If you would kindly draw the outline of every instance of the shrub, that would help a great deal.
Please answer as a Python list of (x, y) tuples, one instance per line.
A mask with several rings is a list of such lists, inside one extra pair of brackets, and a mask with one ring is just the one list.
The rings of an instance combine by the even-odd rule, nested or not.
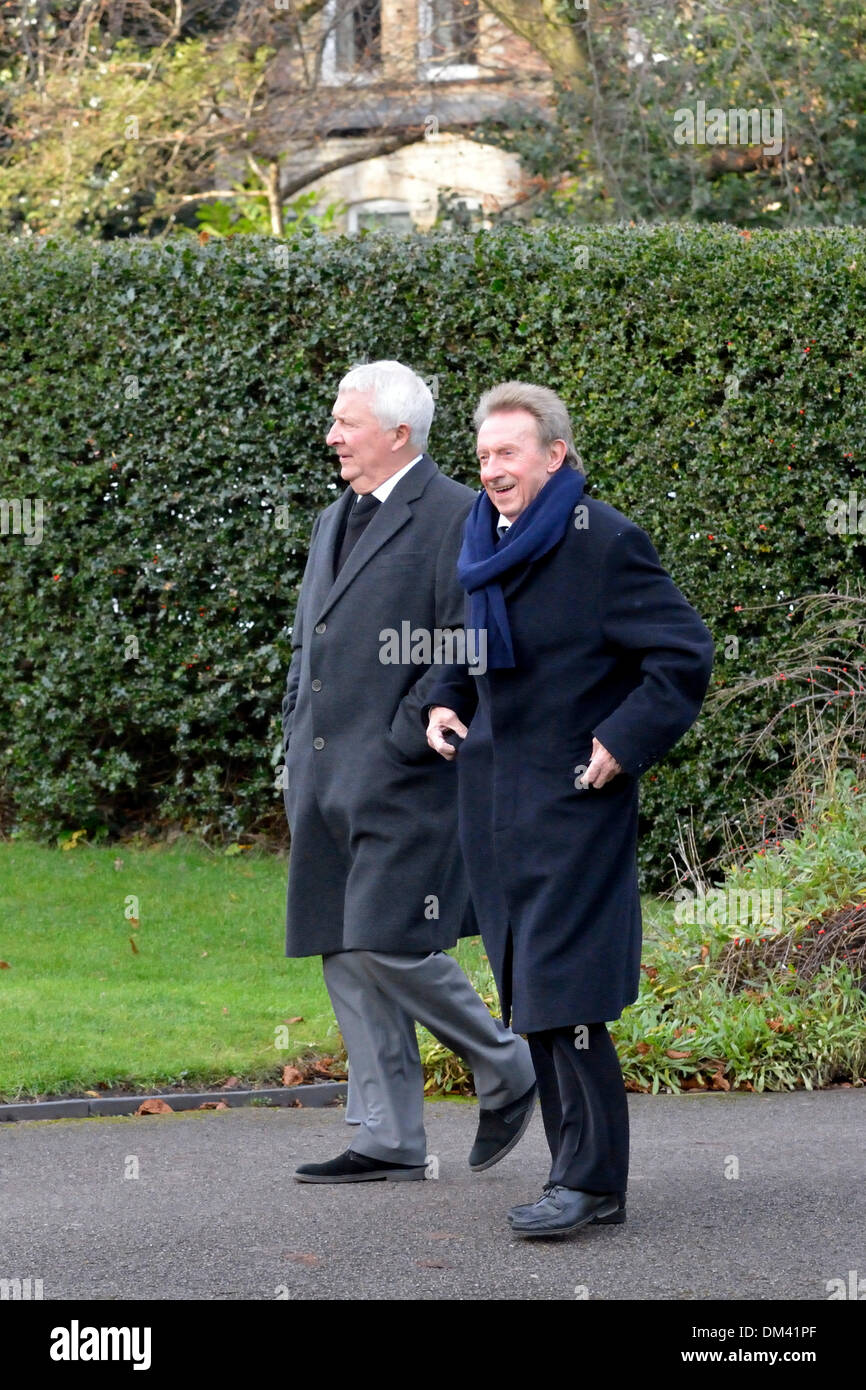
[[(279, 710), (296, 598), (313, 519), (342, 487), (324, 438), (338, 378), (355, 360), (397, 356), (429, 379), (439, 402), (430, 450), (446, 472), (476, 484), (471, 412), (479, 391), (499, 378), (523, 377), (555, 387), (569, 403), (592, 490), (646, 528), (667, 568), (713, 632), (718, 647), (714, 683), (779, 667), (793, 630), (791, 597), (863, 572), (864, 535), (828, 533), (824, 509), (862, 480), (866, 231), (755, 232), (672, 226), (520, 229), (407, 238), (232, 238), (204, 245), (135, 241), (98, 246), (51, 241), (0, 244), (0, 384), (3, 498), (44, 500), (44, 539), (33, 546), (8, 533), (0, 546), (4, 639), (0, 653), (0, 775), (6, 823), (45, 836), (83, 827), (93, 836), (174, 823), (212, 835), (284, 833), (281, 797), (273, 782), (279, 757)], [(641, 869), (645, 888), (661, 881), (682, 809), (699, 806), (703, 843), (726, 810), (754, 787), (744, 774), (722, 785), (736, 741), (772, 716), (785, 692), (763, 688), (700, 721), (662, 765), (643, 778)], [(752, 776), (771, 788), (776, 766), (769, 760)]]

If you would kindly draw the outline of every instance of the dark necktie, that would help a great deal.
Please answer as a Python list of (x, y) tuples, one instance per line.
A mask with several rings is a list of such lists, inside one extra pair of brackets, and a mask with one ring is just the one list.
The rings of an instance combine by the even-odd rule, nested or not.
[(338, 550), (335, 566), (335, 579), (340, 572), (352, 550), (381, 504), (379, 500), (372, 493), (358, 497), (349, 509), (344, 532)]

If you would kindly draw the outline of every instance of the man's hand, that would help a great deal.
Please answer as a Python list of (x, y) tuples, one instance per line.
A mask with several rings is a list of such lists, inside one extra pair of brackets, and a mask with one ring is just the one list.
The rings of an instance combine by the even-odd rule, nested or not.
[(455, 731), (461, 739), (466, 737), (468, 730), (454, 711), (445, 707), (435, 706), (430, 709), (427, 731), (427, 739), (429, 746), (447, 760), (453, 760), (456, 756), (457, 750), (445, 740), (444, 733)]
[[(613, 756), (609, 753), (597, 739), (593, 736), (591, 760), (585, 772), (580, 780), (580, 784), (585, 788), (592, 788), (599, 789), (614, 776), (623, 770), (621, 766)], [(432, 715), (435, 711), (431, 711), (431, 723)]]

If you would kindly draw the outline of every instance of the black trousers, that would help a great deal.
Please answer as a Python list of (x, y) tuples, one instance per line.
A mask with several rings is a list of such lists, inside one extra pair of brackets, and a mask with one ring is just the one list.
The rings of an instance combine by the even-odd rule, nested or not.
[(627, 1186), (629, 1150), (629, 1126), (626, 1090), (616, 1050), (604, 1022), (553, 1029), (527, 1034), (538, 1083), (543, 1122), (552, 1160), (549, 1182), (593, 1193), (617, 1192), (623, 1200)]

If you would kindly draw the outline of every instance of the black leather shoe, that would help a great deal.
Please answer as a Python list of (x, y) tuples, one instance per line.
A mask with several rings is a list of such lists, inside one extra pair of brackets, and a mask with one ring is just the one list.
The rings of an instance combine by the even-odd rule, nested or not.
[(426, 1165), (418, 1166), (403, 1165), (367, 1156), (349, 1148), (336, 1158), (321, 1164), (306, 1163), (299, 1166), (294, 1175), (295, 1181), (317, 1183), (338, 1183), (382, 1180), (391, 1181), (419, 1181), (424, 1179)]
[(515, 1216), (520, 1216), (533, 1210), (540, 1200), (550, 1193), (555, 1185), (549, 1182), (544, 1185), (542, 1192), (542, 1197), (533, 1203), (520, 1204), (510, 1209), (507, 1214), (507, 1218), (510, 1224)]
[(537, 1086), (534, 1082), (527, 1092), (517, 1100), (501, 1108), (494, 1110), (481, 1109), (475, 1140), (469, 1158), (469, 1166), (473, 1172), (484, 1171), (500, 1161), (515, 1147), (525, 1132), (531, 1118), (537, 1093)]
[(572, 1189), (559, 1185), (552, 1185), (536, 1203), (521, 1211), (516, 1210), (510, 1217), (513, 1234), (526, 1237), (537, 1236), (564, 1235), (590, 1223), (595, 1216), (600, 1218), (614, 1214), (618, 1209), (618, 1198), (616, 1193), (598, 1194)]
[[(617, 1194), (618, 1200), (617, 1210), (606, 1216), (594, 1216), (588, 1224), (595, 1225), (613, 1225), (624, 1224), (626, 1220), (626, 1195), (623, 1191)], [(531, 1203), (513, 1207), (506, 1216), (510, 1224), (514, 1214), (528, 1212), (537, 1204)], [(551, 1191), (555, 1184), (545, 1183), (542, 1193), (542, 1197)]]

